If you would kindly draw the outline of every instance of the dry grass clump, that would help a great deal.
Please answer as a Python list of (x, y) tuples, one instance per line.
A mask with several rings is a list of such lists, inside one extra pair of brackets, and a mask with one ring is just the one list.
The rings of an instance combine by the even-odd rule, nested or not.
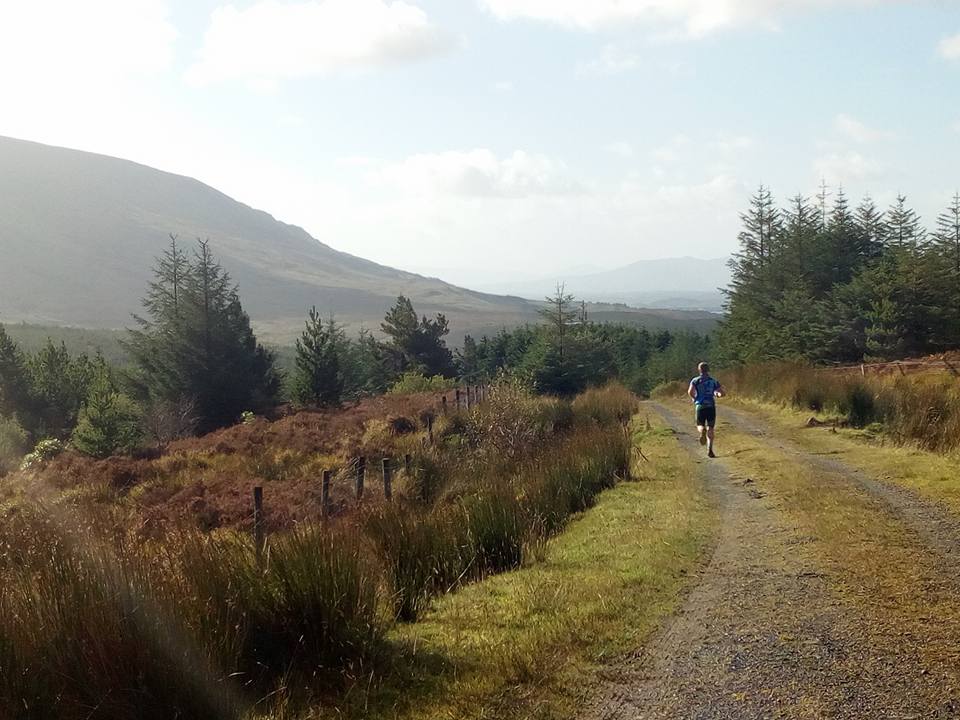
[(26, 565), (5, 559), (5, 582), (0, 595), (0, 708), (18, 708), (17, 718), (241, 718), (255, 701), (292, 679), (317, 688), (341, 677), (347, 668), (360, 668), (378, 652), (385, 625), (379, 612), (378, 575), (369, 567), (357, 537), (316, 527), (302, 529), (277, 537), (261, 559), (247, 538), (230, 533), (190, 537), (129, 551), (55, 521), (42, 524), (28, 541), (36, 544)]
[(897, 442), (914, 444), (924, 449), (942, 452), (960, 448), (960, 380), (946, 371), (900, 376), (866, 376), (828, 371), (805, 365), (786, 363), (774, 363), (741, 368), (724, 373), (724, 383), (735, 393), (745, 395), (795, 408), (838, 415), (844, 423), (854, 427), (864, 427), (875, 424)]
[[(46, 483), (44, 472), (19, 477), (21, 492), (4, 507), (7, 521), (0, 534), (0, 707), (25, 718), (246, 718), (260, 697), (324, 697), (346, 679), (375, 674), (384, 649), (383, 635), (391, 619), (415, 620), (433, 598), (467, 582), (521, 566), (574, 514), (590, 506), (598, 493), (626, 475), (632, 442), (621, 424), (628, 404), (623, 392), (606, 388), (579, 404), (535, 397), (515, 387), (503, 387), (470, 413), (447, 417), (447, 440), (415, 450), (410, 474), (398, 470), (395, 502), (365, 502), (361, 509), (320, 525), (283, 514), (304, 500), (317, 455), (295, 440), (281, 446), (265, 439), (268, 423), (244, 425), (250, 443), (244, 450), (222, 436), (203, 450), (188, 450), (129, 468), (140, 481), (120, 491), (109, 481), (68, 486), (67, 492)], [(129, 506), (151, 495), (160, 503), (190, 506), (208, 524), (192, 531), (157, 524), (152, 533), (137, 536)], [(270, 484), (269, 541), (259, 552), (249, 534), (249, 496), (253, 484)], [(411, 434), (395, 435), (387, 421), (377, 425), (368, 416), (354, 426), (353, 440), (380, 433), (410, 444)], [(75, 502), (69, 496), (93, 487), (101, 507)]]
[[(425, 454), (416, 457), (417, 477), (407, 495), (412, 504), (379, 506), (366, 516), (364, 524), (386, 564), (397, 617), (413, 621), (434, 596), (465, 582), (521, 566), (546, 538), (561, 530), (570, 515), (588, 508), (599, 493), (627, 475), (632, 441), (623, 426), (627, 409), (636, 404), (631, 395), (613, 388), (599, 391), (577, 410), (565, 401), (534, 397), (515, 386), (504, 386), (492, 392), (489, 404), (475, 409), (460, 426), (469, 436), (472, 461), (456, 464), (438, 462), (437, 457)], [(502, 428), (517, 428), (519, 436), (508, 438)]]
[(608, 425), (616, 423), (626, 424), (638, 410), (638, 398), (624, 386), (614, 383), (600, 388), (588, 390), (577, 397), (573, 402), (573, 410), (578, 414), (588, 416), (601, 425)]

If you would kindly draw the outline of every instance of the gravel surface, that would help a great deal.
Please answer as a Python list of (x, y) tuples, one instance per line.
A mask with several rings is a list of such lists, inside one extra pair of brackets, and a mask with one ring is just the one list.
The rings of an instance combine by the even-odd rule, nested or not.
[(778, 436), (771, 425), (754, 414), (724, 407), (723, 416), (730, 419), (737, 429), (751, 433), (763, 442), (795, 455), (808, 465), (825, 471), (825, 476), (851, 484), (885, 504), (888, 511), (919, 537), (924, 545), (939, 556), (949, 572), (960, 579), (960, 517), (939, 503), (923, 498), (913, 490), (874, 478), (867, 473), (830, 456), (811, 453), (796, 443)]
[[(923, 663), (922, 638), (896, 639), (865, 609), (835, 590), (841, 579), (810, 550), (813, 539), (805, 536), (778, 510), (776, 492), (733, 476), (723, 458), (712, 462), (702, 458), (699, 467), (722, 518), (715, 548), (697, 577), (681, 609), (635, 657), (609, 670), (601, 693), (580, 716), (586, 720), (661, 718), (717, 719), (780, 718), (960, 718), (955, 686), (948, 685), (943, 672), (930, 673)], [(857, 492), (864, 490), (883, 499), (941, 558), (951, 558), (959, 536), (952, 518), (944, 514), (931, 530), (925, 523), (943, 511), (904, 491), (884, 485), (830, 460), (782, 442), (783, 449), (803, 456), (797, 459), (844, 474)], [(661, 405), (651, 406), (676, 430), (681, 444), (700, 458), (704, 455), (688, 419)], [(724, 408), (724, 414), (765, 443), (773, 433), (759, 419)], [(923, 632), (937, 633), (936, 622)]]

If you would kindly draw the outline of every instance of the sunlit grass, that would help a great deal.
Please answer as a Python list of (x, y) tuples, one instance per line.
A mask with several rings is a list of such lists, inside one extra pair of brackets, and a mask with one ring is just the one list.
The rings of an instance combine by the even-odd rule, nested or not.
[[(814, 559), (815, 565), (828, 575), (834, 594), (860, 618), (868, 618), (866, 629), (875, 652), (886, 652), (891, 657), (913, 656), (920, 665), (943, 672), (942, 680), (931, 680), (931, 684), (956, 682), (957, 642), (960, 638), (960, 600), (944, 586), (943, 569), (938, 560), (882, 501), (862, 491), (844, 473), (844, 468), (830, 469), (806, 461), (803, 455), (777, 447), (775, 438), (760, 438), (722, 420), (719, 430), (724, 461), (738, 479), (748, 479), (775, 512), (784, 514), (786, 523), (803, 542), (796, 551)], [(890, 477), (908, 466), (916, 488), (921, 490), (928, 481), (919, 479), (947, 459), (917, 450), (868, 446), (856, 440), (853, 431), (834, 433), (822, 428), (802, 430), (796, 411), (768, 408), (767, 416), (778, 435), (796, 440), (808, 451), (836, 454), (846, 465), (885, 472)], [(905, 473), (897, 481), (910, 485)]]
[(636, 436), (650, 462), (635, 463), (632, 474), (639, 479), (601, 493), (598, 503), (545, 545), (544, 559), (516, 571), (491, 577), (438, 600), (418, 623), (399, 627), (387, 636), (399, 649), (403, 662), (378, 687), (359, 689), (334, 711), (317, 712), (309, 717), (448, 718), (570, 718), (579, 701), (595, 686), (602, 668), (639, 648), (664, 615), (674, 610), (686, 581), (714, 527), (715, 515), (704, 497), (694, 464), (659, 422)]
[[(732, 400), (734, 406), (758, 413), (781, 433), (810, 451), (832, 456), (881, 480), (895, 483), (912, 489), (931, 500), (943, 503), (955, 512), (960, 513), (960, 481), (956, 469), (960, 454), (956, 451), (936, 453), (913, 446), (894, 443), (881, 432), (840, 427), (835, 429), (829, 426), (829, 416), (793, 409), (749, 399)], [(806, 427), (807, 422), (812, 415), (828, 423), (826, 427)]]

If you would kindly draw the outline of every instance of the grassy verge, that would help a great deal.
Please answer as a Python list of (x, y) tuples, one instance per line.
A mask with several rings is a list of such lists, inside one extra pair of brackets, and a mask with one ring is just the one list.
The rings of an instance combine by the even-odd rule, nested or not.
[(664, 427), (641, 418), (633, 422), (637, 440), (650, 462), (639, 461), (634, 468), (635, 480), (602, 493), (598, 503), (542, 548), (541, 559), (523, 569), (489, 578), (438, 600), (417, 624), (394, 628), (389, 637), (399, 656), (396, 669), (376, 688), (359, 685), (338, 708), (311, 717), (446, 718), (568, 718), (598, 680), (601, 670), (639, 647), (664, 616), (676, 608), (688, 574), (711, 535), (716, 518), (704, 497), (693, 462)]
[[(901, 399), (900, 419), (892, 422), (874, 422), (862, 427), (850, 422), (850, 407), (840, 407), (836, 402), (810, 401), (807, 395), (820, 393), (826, 398), (826, 387), (834, 387), (837, 397), (847, 390), (854, 394), (863, 387), (860, 377), (830, 376), (804, 389), (803, 402), (797, 402), (798, 380), (790, 366), (784, 366), (786, 387), (779, 387), (776, 392), (768, 389), (771, 367), (763, 367), (758, 379), (749, 382), (737, 375), (733, 376), (731, 396), (723, 404), (759, 415), (776, 429), (777, 433), (813, 453), (830, 455), (881, 480), (892, 482), (915, 491), (927, 499), (941, 503), (960, 514), (960, 481), (955, 470), (960, 456), (960, 431), (953, 431), (951, 422), (942, 422), (943, 412), (934, 404), (924, 405), (919, 388), (926, 392), (937, 386), (942, 387), (941, 395), (949, 399), (955, 391), (956, 379), (944, 373), (916, 377), (871, 379), (875, 398), (884, 398), (889, 405), (892, 397)], [(683, 382), (660, 387), (655, 394), (658, 399), (680, 406), (686, 387)], [(930, 417), (917, 418), (918, 414), (907, 407), (918, 403), (926, 407)], [(909, 432), (898, 431), (907, 417), (916, 419), (914, 429)], [(805, 368), (802, 377), (819, 378), (814, 370)], [(725, 445), (727, 429), (721, 427), (719, 445)], [(684, 410), (689, 412), (689, 402), (683, 401)], [(809, 425), (811, 417), (817, 422)], [(719, 417), (723, 421), (723, 407)]]
[(732, 402), (733, 407), (758, 414), (775, 428), (778, 434), (789, 439), (810, 452), (831, 456), (853, 467), (868, 472), (871, 476), (909, 488), (930, 500), (942, 503), (955, 512), (960, 513), (960, 480), (956, 472), (958, 452), (936, 453), (908, 444), (893, 443), (884, 433), (870, 429), (819, 427), (807, 427), (808, 420), (812, 417), (829, 424), (829, 414), (803, 411), (751, 399), (738, 399)]

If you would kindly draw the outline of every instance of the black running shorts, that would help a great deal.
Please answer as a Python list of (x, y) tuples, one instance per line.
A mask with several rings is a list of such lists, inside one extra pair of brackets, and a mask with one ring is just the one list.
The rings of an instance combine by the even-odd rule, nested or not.
[(716, 421), (716, 406), (701, 406), (696, 406), (696, 425), (699, 427), (715, 427)]

